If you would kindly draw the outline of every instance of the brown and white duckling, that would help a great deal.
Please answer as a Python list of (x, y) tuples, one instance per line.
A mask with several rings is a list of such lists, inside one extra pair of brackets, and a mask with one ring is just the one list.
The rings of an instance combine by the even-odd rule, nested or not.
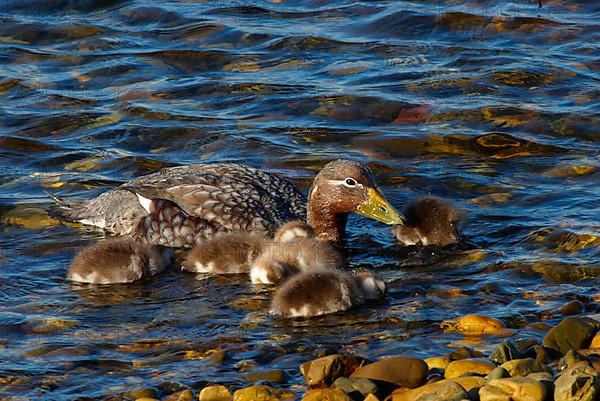
[(286, 224), (277, 231), (272, 242), (268, 244), (260, 255), (254, 262), (250, 270), (251, 282), (257, 284), (276, 284), (302, 271), (335, 269), (343, 265), (343, 258), (341, 254), (331, 243), (315, 238), (315, 233), (311, 226), (301, 221), (294, 221)]
[[(255, 233), (228, 233), (201, 242), (190, 251), (182, 264), (183, 270), (197, 273), (230, 274), (248, 273), (252, 264), (269, 246), (270, 241), (265, 236)], [(293, 221), (285, 224), (276, 231), (274, 241), (290, 241), (294, 239), (314, 236), (314, 230), (304, 222), (298, 221)]]
[(67, 274), (67, 279), (77, 282), (95, 284), (130, 283), (145, 278), (153, 276), (163, 271), (171, 263), (172, 253), (171, 249), (146, 244), (130, 239), (116, 239), (96, 243), (85, 248), (76, 255)]
[(312, 238), (316, 237), (315, 230), (308, 224), (303, 221), (298, 220), (294, 220), (286, 223), (279, 228), (275, 233), (272, 241), (279, 243), (292, 241), (297, 240), (303, 238)]
[(370, 272), (362, 272), (354, 274), (333, 270), (321, 270), (317, 271), (303, 272), (289, 279), (277, 290), (272, 301), (270, 314), (287, 318), (298, 317), (311, 317), (343, 311), (362, 305), (368, 300), (378, 300), (384, 297), (386, 288), (385, 283), (374, 274)]
[(248, 166), (230, 163), (206, 164), (165, 168), (157, 172), (136, 178), (125, 184), (89, 200), (81, 201), (66, 201), (53, 196), (61, 215), (66, 219), (100, 227), (117, 235), (135, 235), (139, 220), (148, 214), (148, 210), (139, 203), (137, 193), (146, 199), (165, 199), (171, 201), (188, 214), (202, 220), (206, 226), (202, 231), (205, 238), (213, 237), (213, 231), (250, 232), (271, 236), (284, 222), (291, 220), (305, 220), (314, 228), (319, 239), (341, 241), (344, 237), (348, 213), (358, 213), (388, 224), (402, 224), (402, 217), (386, 200), (375, 182), (372, 172), (366, 165), (350, 160), (336, 160), (327, 163), (314, 179), (307, 199), (289, 182), (274, 174)]
[(456, 209), (453, 205), (448, 202), (438, 198), (432, 197), (423, 197), (409, 204), (403, 212), (406, 220), (404, 225), (396, 225), (392, 226), (392, 230), (398, 242), (404, 246), (417, 245), (427, 246), (431, 245), (444, 246), (458, 242), (460, 238), (459, 229), (464, 219), (463, 214)]
[(228, 233), (204, 241), (197, 245), (187, 254), (185, 259), (182, 263), (182, 269), (189, 272), (219, 274), (233, 274), (248, 273), (251, 265), (255, 259), (259, 257), (269, 241), (265, 236), (253, 233)]

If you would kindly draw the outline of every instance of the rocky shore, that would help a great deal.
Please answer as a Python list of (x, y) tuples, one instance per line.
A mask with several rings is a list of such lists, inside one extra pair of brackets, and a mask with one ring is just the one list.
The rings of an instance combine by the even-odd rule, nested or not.
[(389, 356), (373, 361), (352, 354), (331, 354), (304, 363), (299, 368), (305, 382), (304, 394), (299, 397), (297, 389), (277, 388), (277, 383), (283, 382), (284, 372), (275, 370), (256, 374), (244, 378), (256, 383), (252, 386), (235, 390), (219, 384), (209, 385), (200, 389), (180, 388), (168, 395), (165, 389), (143, 388), (125, 392), (119, 399), (142, 401), (232, 401), (268, 401), (289, 400), (318, 401), (569, 401), (594, 401), (600, 399), (600, 316), (582, 317), (567, 317), (554, 327), (550, 328), (541, 343), (532, 338), (519, 338), (499, 320), (480, 315), (469, 315), (441, 325), (444, 330), (460, 332), (466, 337), (496, 336), (507, 337), (489, 355), (464, 347), (445, 355), (422, 359), (405, 356)]

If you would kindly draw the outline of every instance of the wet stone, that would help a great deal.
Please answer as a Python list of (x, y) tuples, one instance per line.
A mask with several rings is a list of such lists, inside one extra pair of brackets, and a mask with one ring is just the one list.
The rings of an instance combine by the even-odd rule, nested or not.
[(233, 401), (257, 401), (255, 400), (268, 401), (291, 400), (296, 398), (295, 394), (287, 391), (276, 389), (268, 386), (258, 385), (242, 389), (236, 391), (233, 396)]
[(514, 378), (505, 378), (493, 380), (481, 388), (479, 392), (480, 401), (544, 401), (546, 394), (546, 387), (542, 384), (534, 379), (523, 377), (518, 377)]
[(203, 388), (198, 397), (199, 401), (229, 401), (232, 399), (232, 395), (226, 387), (221, 385), (214, 385)]
[(583, 303), (577, 300), (575, 300), (568, 303), (559, 309), (559, 312), (564, 316), (580, 314), (584, 311), (584, 307)]
[(464, 359), (451, 362), (447, 367), (445, 371), (445, 378), (450, 379), (459, 377), (466, 374), (473, 373), (477, 375), (486, 376), (497, 367), (495, 364), (487, 359), (481, 358), (473, 358), (471, 359)]
[(339, 377), (348, 377), (358, 368), (366, 363), (365, 359), (359, 357), (348, 355), (335, 354), (316, 359), (303, 364), (299, 367), (306, 383), (309, 388), (329, 386)]
[(571, 349), (577, 350), (582, 348), (586, 348), (600, 326), (600, 322), (590, 318), (584, 317), (568, 317), (548, 332), (543, 341), (544, 347), (550, 348), (564, 354)]
[(564, 371), (560, 375), (554, 384), (554, 401), (594, 401), (600, 399), (600, 374), (585, 362), (581, 362)]
[(356, 370), (351, 377), (359, 377), (391, 383), (403, 387), (413, 388), (423, 384), (425, 382), (428, 370), (427, 364), (421, 360), (416, 358), (400, 357), (389, 357), (364, 366)]
[(326, 388), (322, 389), (314, 389), (307, 392), (303, 395), (302, 401), (355, 401), (347, 394), (339, 388)]
[(584, 356), (573, 350), (569, 350), (558, 362), (558, 367), (559, 371), (561, 371), (571, 367), (580, 362), (588, 360)]
[(242, 377), (247, 380), (253, 382), (263, 381), (267, 381), (273, 383), (283, 383), (285, 380), (285, 372), (282, 370), (272, 370), (274, 371), (258, 372), (248, 373), (243, 375)]
[(149, 387), (144, 387), (142, 388), (126, 391), (123, 394), (124, 397), (133, 399), (135, 400), (141, 398), (157, 398), (158, 396), (158, 392), (156, 389)]
[(499, 366), (500, 367), (497, 367), (488, 374), (487, 379), (488, 382), (492, 380), (508, 377), (510, 376), (509, 372), (505, 369), (504, 368)]
[(592, 339), (589, 348), (600, 348), (600, 332), (599, 333), (598, 331)]
[(449, 357), (445, 356), (446, 357), (433, 357), (424, 359), (425, 363), (427, 364), (429, 369), (442, 369), (442, 370), (446, 368), (450, 362), (450, 361)]
[(469, 399), (469, 395), (462, 386), (455, 382), (451, 381), (447, 382), (433, 393), (427, 394), (422, 396), (417, 399), (417, 401), (460, 401), (464, 399)]
[(547, 371), (547, 367), (543, 364), (539, 362), (532, 358), (526, 358), (522, 359), (517, 359), (506, 362), (500, 366), (503, 368), (509, 373), (511, 377), (520, 376), (526, 376), (532, 373), (541, 372)]
[(482, 315), (474, 314), (470, 314), (459, 318), (443, 322), (441, 326), (444, 331), (453, 332), (458, 332), (466, 336), (481, 336), (486, 335), (503, 336), (512, 334), (510, 330), (506, 328), (503, 322), (494, 318)]
[(449, 383), (455, 383), (460, 385), (466, 392), (471, 393), (471, 391), (477, 392), (479, 388), (485, 384), (485, 378), (473, 376), (471, 377), (462, 377), (455, 379), (446, 379), (424, 385), (413, 389), (407, 390), (403, 388), (394, 391), (388, 400), (393, 401), (414, 401), (419, 399), (424, 396), (431, 394), (434, 394)]
[(162, 401), (191, 401), (194, 399), (192, 391), (188, 389), (181, 391), (172, 394), (162, 399)]
[(355, 392), (359, 393), (363, 396), (373, 393), (377, 393), (378, 388), (376, 384), (371, 380), (359, 377), (352, 377), (348, 378), (344, 377), (340, 377), (334, 382), (331, 387), (334, 388), (339, 388), (348, 394)]

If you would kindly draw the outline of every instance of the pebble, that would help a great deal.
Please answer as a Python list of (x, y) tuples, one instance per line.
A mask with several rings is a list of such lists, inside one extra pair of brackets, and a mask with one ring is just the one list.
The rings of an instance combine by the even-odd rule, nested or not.
[(156, 398), (158, 397), (158, 393), (156, 389), (149, 387), (144, 387), (136, 389), (132, 390), (126, 391), (123, 394), (124, 397), (133, 399), (148, 398), (153, 399), (151, 398)]
[(380, 359), (379, 361), (366, 365), (356, 370), (351, 377), (361, 377), (373, 380), (378, 380), (394, 384), (398, 386), (412, 388), (420, 386), (425, 382), (428, 370), (427, 364), (421, 359), (397, 356)]
[(452, 382), (460, 385), (465, 391), (470, 393), (472, 391), (477, 392), (479, 388), (485, 384), (485, 379), (477, 376), (466, 376), (453, 379), (446, 379), (424, 385), (423, 386), (408, 390), (404, 388), (394, 391), (389, 399), (392, 401), (415, 401), (426, 395), (438, 392), (444, 386)]
[(359, 377), (352, 377), (348, 378), (344, 377), (340, 377), (333, 383), (331, 387), (335, 388), (339, 388), (348, 394), (356, 392), (360, 393), (362, 396), (366, 396), (372, 393), (377, 393), (378, 388), (376, 384), (371, 380)]
[(442, 357), (433, 357), (424, 359), (425, 362), (430, 370), (433, 369), (440, 369), (444, 370), (448, 365), (450, 362), (450, 358), (446, 356)]
[(589, 348), (600, 348), (600, 332), (598, 332), (593, 338), (590, 344)]
[(505, 378), (493, 380), (481, 388), (479, 392), (480, 401), (544, 401), (546, 394), (546, 387), (542, 384), (534, 379), (523, 377), (517, 377), (513, 378)]
[(247, 380), (251, 382), (266, 381), (273, 383), (283, 383), (285, 380), (285, 374), (283, 370), (274, 370), (272, 371), (258, 372), (248, 373), (243, 375), (242, 377)]
[(161, 401), (193, 401), (194, 397), (192, 391), (188, 389), (185, 390), (176, 392), (162, 399), (164, 400)]
[(460, 401), (464, 399), (470, 399), (469, 395), (462, 386), (455, 382), (450, 381), (445, 383), (438, 389), (433, 393), (427, 394), (422, 396), (417, 399), (417, 401)]
[(352, 398), (339, 388), (326, 388), (322, 389), (314, 389), (307, 392), (303, 395), (302, 401), (354, 401)]
[(600, 374), (595, 370), (586, 362), (580, 362), (562, 372), (554, 384), (554, 401), (592, 401), (600, 399)]
[(513, 334), (511, 330), (506, 328), (503, 322), (497, 319), (487, 316), (475, 314), (469, 314), (456, 319), (443, 322), (441, 326), (444, 331), (457, 331), (466, 336), (480, 336), (484, 335), (503, 336), (508, 336)]
[(199, 395), (199, 401), (231, 401), (232, 396), (228, 389), (224, 386), (220, 385), (214, 385), (203, 388)]
[(600, 322), (590, 318), (584, 317), (567, 317), (548, 332), (543, 340), (544, 347), (553, 349), (564, 355), (567, 352), (572, 349), (577, 350), (588, 346), (596, 332), (600, 327)]
[(509, 373), (511, 377), (520, 376), (526, 376), (532, 373), (538, 372), (542, 372), (547, 371), (547, 367), (543, 364), (539, 362), (532, 358), (526, 358), (522, 359), (517, 359), (506, 362), (500, 366), (503, 368)]
[(356, 356), (339, 354), (335, 354), (313, 360), (305, 363), (300, 366), (300, 370), (308, 387), (311, 388), (327, 386), (331, 385), (337, 378), (350, 376), (355, 370), (366, 363), (365, 359)]
[(481, 358), (470, 358), (472, 359), (455, 360), (457, 361), (450, 362), (445, 370), (445, 378), (450, 379), (459, 377), (467, 373), (474, 373), (478, 375), (485, 376), (497, 367), (495, 364), (487, 359)]
[(293, 400), (297, 397), (294, 393), (287, 391), (277, 389), (272, 387), (261, 385), (257, 385), (235, 391), (233, 397), (233, 401), (258, 401), (256, 400), (267, 401)]
[(560, 313), (565, 316), (572, 315), (580, 314), (584, 311), (584, 307), (583, 303), (577, 300), (574, 300), (562, 306), (559, 310)]
[(490, 372), (486, 378), (488, 382), (492, 380), (508, 377), (510, 376), (510, 375), (507, 370), (502, 367), (496, 367), (495, 369)]

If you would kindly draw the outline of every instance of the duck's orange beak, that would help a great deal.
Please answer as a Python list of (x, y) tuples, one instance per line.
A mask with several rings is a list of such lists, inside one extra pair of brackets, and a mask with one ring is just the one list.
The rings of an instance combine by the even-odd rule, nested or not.
[(358, 213), (365, 216), (379, 221), (389, 225), (394, 224), (404, 224), (404, 218), (401, 213), (396, 210), (385, 198), (380, 189), (368, 188), (368, 196), (367, 200), (360, 204), (356, 211)]

